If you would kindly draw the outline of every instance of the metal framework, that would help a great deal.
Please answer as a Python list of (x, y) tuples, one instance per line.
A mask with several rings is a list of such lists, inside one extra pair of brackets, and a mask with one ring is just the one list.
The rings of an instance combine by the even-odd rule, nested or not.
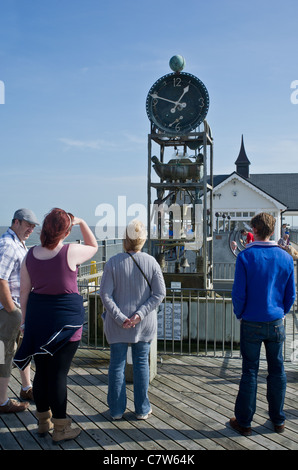
[[(213, 207), (213, 141), (210, 128), (206, 120), (202, 125), (205, 129), (192, 132), (186, 135), (174, 137), (161, 132), (151, 124), (151, 132), (148, 136), (148, 176), (147, 180), (148, 246), (148, 252), (159, 260), (163, 270), (166, 283), (169, 288), (174, 281), (180, 283), (182, 287), (188, 288), (192, 287), (205, 289), (212, 288), (213, 282)], [(164, 257), (171, 250), (178, 250), (176, 261), (165, 263)], [(185, 253), (192, 253), (196, 260), (190, 273)], [(168, 234), (163, 231), (163, 225), (165, 213), (165, 205), (168, 210)], [(166, 153), (168, 149), (177, 156), (166, 162)], [(185, 232), (187, 222), (191, 225), (190, 234)], [(159, 158), (153, 154), (153, 146), (157, 147)], [(194, 151), (194, 156), (188, 158), (188, 150)], [(183, 253), (183, 265), (179, 263), (179, 256)], [(153, 178), (152, 171), (157, 175), (158, 179)], [(156, 191), (156, 198), (153, 197), (152, 191)], [(209, 191), (210, 197), (206, 198)], [(179, 155), (179, 149), (183, 150)]]

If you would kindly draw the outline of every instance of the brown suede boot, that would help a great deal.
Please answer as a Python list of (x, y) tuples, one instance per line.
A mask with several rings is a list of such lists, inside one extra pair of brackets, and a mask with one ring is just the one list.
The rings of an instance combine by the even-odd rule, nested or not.
[(54, 430), (52, 435), (52, 439), (54, 443), (59, 443), (63, 441), (68, 440), (74, 439), (79, 436), (81, 432), (81, 428), (71, 428), (71, 422), (72, 422), (70, 418), (60, 419), (58, 419), (52, 418), (52, 422), (54, 423)]
[(45, 437), (48, 432), (53, 429), (54, 426), (51, 420), (52, 416), (52, 414), (50, 410), (49, 410), (45, 412), (40, 412), (36, 411), (36, 416), (38, 420), (38, 433), (39, 437)]

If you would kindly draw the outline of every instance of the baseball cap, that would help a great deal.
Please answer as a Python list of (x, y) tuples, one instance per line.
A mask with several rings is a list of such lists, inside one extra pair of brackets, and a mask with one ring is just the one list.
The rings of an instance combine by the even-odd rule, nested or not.
[(14, 213), (14, 215), (13, 219), (24, 220), (32, 224), (39, 225), (40, 225), (35, 215), (30, 209), (23, 208), (18, 210)]

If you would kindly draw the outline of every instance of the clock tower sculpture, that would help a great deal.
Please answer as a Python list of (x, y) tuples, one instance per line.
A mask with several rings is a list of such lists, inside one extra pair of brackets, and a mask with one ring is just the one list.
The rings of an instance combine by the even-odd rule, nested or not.
[[(212, 194), (213, 188), (213, 141), (210, 128), (206, 120), (209, 107), (209, 94), (203, 82), (193, 75), (182, 71), (185, 65), (184, 57), (175, 55), (170, 60), (170, 67), (174, 72), (163, 76), (156, 81), (149, 90), (146, 101), (146, 111), (151, 124), (150, 134), (148, 136), (148, 179), (147, 190), (148, 212), (148, 251), (161, 263), (167, 287), (203, 289), (212, 288), (213, 282), (212, 266), (213, 260)], [(209, 205), (207, 208), (207, 192), (210, 192)]]

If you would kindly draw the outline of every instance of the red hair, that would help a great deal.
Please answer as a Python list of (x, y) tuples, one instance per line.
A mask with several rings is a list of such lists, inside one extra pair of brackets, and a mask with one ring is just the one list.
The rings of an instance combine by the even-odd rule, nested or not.
[(66, 236), (71, 229), (72, 225), (73, 218), (74, 218), (72, 214), (58, 208), (54, 208), (51, 212), (47, 214), (44, 220), (41, 232), (40, 238), (42, 246), (47, 248), (51, 250), (55, 248), (58, 244), (60, 240)]

